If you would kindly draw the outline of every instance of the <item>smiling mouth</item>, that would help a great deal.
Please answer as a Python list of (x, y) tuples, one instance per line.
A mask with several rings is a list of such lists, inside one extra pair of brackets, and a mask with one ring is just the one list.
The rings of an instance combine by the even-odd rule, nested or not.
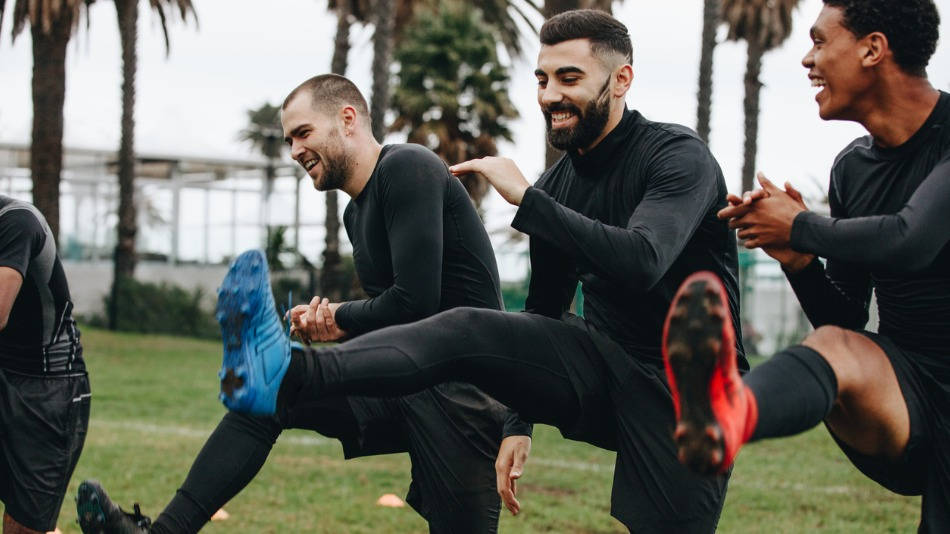
[(576, 116), (573, 112), (567, 111), (557, 111), (550, 113), (552, 127), (558, 127), (562, 126)]
[(320, 157), (314, 157), (316, 158), (309, 159), (302, 162), (303, 167), (308, 171), (312, 169), (319, 161)]

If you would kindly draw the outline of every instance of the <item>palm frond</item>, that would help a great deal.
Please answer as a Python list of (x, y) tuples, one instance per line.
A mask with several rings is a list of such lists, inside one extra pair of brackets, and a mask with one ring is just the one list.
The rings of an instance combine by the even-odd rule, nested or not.
[(732, 40), (744, 40), (757, 43), (767, 50), (777, 47), (790, 35), (792, 28), (792, 12), (797, 6), (800, 0), (722, 0), (722, 20), (728, 25), (728, 32), (727, 39)]

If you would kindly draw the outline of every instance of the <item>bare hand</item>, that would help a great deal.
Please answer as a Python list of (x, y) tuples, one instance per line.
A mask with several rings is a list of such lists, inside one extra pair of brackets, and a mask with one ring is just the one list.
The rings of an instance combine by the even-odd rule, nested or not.
[(308, 305), (297, 305), (287, 313), (292, 323), (291, 336), (297, 336), (303, 343), (309, 344), (315, 341), (322, 342), (335, 341), (345, 336), (346, 332), (339, 328), (335, 321), (335, 312), (340, 305), (336, 303), (330, 303), (328, 299), (315, 296)]
[(759, 247), (784, 248), (790, 245), (792, 223), (799, 212), (807, 210), (798, 192), (788, 184), (785, 185), (791, 192), (784, 191), (773, 184), (760, 172), (758, 178), (765, 192), (764, 198), (759, 198), (736, 209), (747, 209), (746, 213), (729, 219), (729, 227), (740, 230), (736, 236), (745, 241), (744, 246), (751, 249)]
[(483, 175), (506, 201), (514, 205), (520, 205), (525, 192), (530, 185), (516, 165), (511, 159), (499, 157), (487, 157), (471, 160), (449, 167), (450, 172), (456, 176), (471, 173), (475, 173)]
[(516, 435), (505, 438), (501, 443), (495, 465), (497, 491), (506, 507), (514, 516), (520, 512), (520, 503), (516, 497), (517, 491), (516, 480), (522, 476), (524, 465), (530, 453), (531, 445), (531, 436)]
[(323, 342), (327, 342), (339, 340), (345, 336), (346, 332), (339, 328), (335, 321), (335, 313), (340, 304), (338, 303), (330, 303), (328, 299), (323, 299), (318, 306), (315, 312), (316, 319), (314, 325), (317, 332), (317, 339)]

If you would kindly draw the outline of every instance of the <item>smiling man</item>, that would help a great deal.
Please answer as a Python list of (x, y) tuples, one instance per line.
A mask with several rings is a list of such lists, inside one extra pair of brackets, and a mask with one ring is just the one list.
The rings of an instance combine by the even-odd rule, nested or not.
[[(242, 324), (226, 333), (240, 339), (241, 349), (227, 352), (224, 360), (259, 370), (224, 402), (232, 409), (247, 410), (238, 400), (250, 396), (277, 398), (268, 409), (279, 412), (335, 395), (402, 395), (454, 379), (472, 383), (518, 412), (527, 421), (555, 425), (565, 436), (617, 451), (611, 512), (634, 532), (714, 532), (726, 491), (726, 477), (696, 477), (678, 462), (669, 434), (675, 422), (670, 393), (663, 374), (660, 346), (663, 318), (676, 287), (695, 269), (709, 269), (727, 281), (733, 313), (737, 313), (737, 250), (734, 235), (715, 213), (725, 205), (726, 187), (718, 164), (696, 134), (682, 126), (651, 121), (624, 105), (633, 77), (632, 46), (626, 27), (606, 13), (580, 9), (553, 17), (542, 26), (537, 75), (539, 104), (549, 124), (549, 141), (568, 152), (531, 187), (510, 159), (488, 158), (454, 166), (452, 173), (481, 172), (508, 202), (520, 206), (512, 226), (530, 235), (531, 279), (525, 314), (458, 307), (415, 323), (385, 328), (332, 347), (291, 352), (275, 340), (267, 350), (255, 352), (255, 331), (271, 327), (278, 320), (275, 314), (246, 311), (259, 294), (270, 294), (266, 277), (246, 261), (235, 264), (223, 287), (238, 296), (218, 302), (228, 324)], [(583, 287), (586, 317), (567, 313), (579, 281)], [(287, 366), (286, 374), (272, 380), (264, 378), (264, 370)]]
[[(725, 470), (744, 442), (796, 434), (824, 422), (842, 450), (863, 473), (895, 493), (923, 496), (919, 532), (950, 532), (950, 245), (950, 94), (934, 89), (927, 79), (926, 68), (938, 41), (939, 16), (933, 0), (827, 0), (810, 32), (814, 44), (802, 61), (815, 88), (819, 114), (823, 119), (856, 121), (870, 133), (853, 141), (837, 156), (831, 171), (829, 197), (831, 218), (807, 212), (799, 194), (788, 186), (784, 191), (760, 176), (764, 189), (729, 199), (733, 205), (721, 212), (750, 248), (761, 247), (780, 262), (815, 330), (799, 345), (782, 350), (741, 380), (732, 370), (734, 358), (728, 350), (713, 351), (717, 340), (730, 334), (722, 325), (722, 303), (698, 303), (695, 294), (709, 290), (717, 296), (718, 281), (707, 277), (692, 288), (684, 288), (671, 310), (666, 351), (684, 407), (676, 438), (683, 458), (698, 470)], [(872, 290), (876, 293), (880, 319), (877, 333), (865, 331)], [(725, 377), (707, 392), (709, 375)]]
[[(305, 168), (317, 190), (341, 189), (352, 198), (344, 213), (345, 227), (353, 247), (355, 268), (369, 298), (340, 304), (314, 298), (311, 306), (297, 306), (292, 312), (294, 333), (305, 340), (330, 341), (358, 336), (387, 326), (408, 323), (457, 306), (502, 310), (499, 277), (489, 237), (461, 183), (453, 177), (435, 153), (417, 144), (380, 145), (372, 136), (367, 104), (357, 87), (345, 77), (329, 74), (308, 79), (288, 95), (282, 107), (281, 120), (292, 158)], [(300, 403), (269, 418), (230, 411), (209, 438), (175, 497), (151, 527), (151, 533), (196, 533), (214, 513), (254, 478), (284, 428), (310, 429), (341, 441), (346, 458), (408, 451), (413, 476), (407, 500), (427, 521), (431, 533), (480, 534), (497, 532), (501, 494), (513, 513), (519, 504), (507, 490), (511, 476), (517, 477), (530, 449), (531, 426), (489, 396), (469, 384), (450, 382), (407, 396), (384, 398), (334, 396)], [(78, 511), (84, 533), (144, 532), (146, 520), (120, 511), (96, 482), (86, 482), (79, 488)], [(222, 377), (222, 396), (232, 403), (243, 381), (241, 370), (226, 363)], [(279, 322), (257, 333), (289, 350)], [(234, 263), (254, 262), (266, 277), (266, 265), (259, 251), (244, 254)], [(267, 399), (258, 396), (246, 411), (260, 413)], [(268, 288), (263, 312), (273, 315), (273, 301)], [(225, 336), (226, 348), (233, 338)], [(224, 290), (221, 299), (233, 294)]]

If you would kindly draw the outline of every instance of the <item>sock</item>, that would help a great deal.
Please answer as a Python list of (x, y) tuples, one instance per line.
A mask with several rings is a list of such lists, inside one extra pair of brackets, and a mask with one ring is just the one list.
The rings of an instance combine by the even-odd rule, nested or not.
[(159, 534), (198, 532), (209, 520), (214, 513), (248, 484), (261, 468), (282, 428), (281, 423), (274, 417), (258, 417), (228, 412), (211, 435), (194, 462), (185, 481), (172, 500), (152, 525), (151, 532)]
[(313, 350), (294, 344), (291, 348), (291, 357), (290, 362), (279, 389), (276, 401), (276, 413), (286, 421), (290, 411), (297, 403), (297, 399), (307, 377), (311, 375), (310, 366), (311, 358), (307, 357), (307, 353)]
[(758, 408), (758, 421), (750, 441), (766, 438), (794, 435), (811, 428), (822, 422), (831, 410), (837, 395), (837, 381), (831, 366), (819, 353), (803, 345), (797, 345), (785, 349), (744, 376), (744, 381), (754, 395)]

